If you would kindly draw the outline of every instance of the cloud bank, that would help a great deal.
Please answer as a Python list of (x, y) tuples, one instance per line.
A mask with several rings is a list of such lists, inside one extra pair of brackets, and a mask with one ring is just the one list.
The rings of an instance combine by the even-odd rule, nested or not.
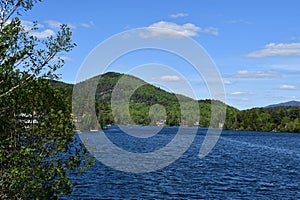
[(141, 32), (141, 37), (145, 38), (158, 37), (190, 37), (197, 36), (200, 34), (198, 33), (203, 33), (210, 34), (216, 36), (219, 34), (218, 29), (214, 27), (210, 27), (202, 28), (195, 25), (196, 24), (188, 23), (180, 25), (172, 22), (161, 21), (156, 23), (155, 23), (147, 27), (147, 31), (142, 33)]
[(245, 55), (246, 57), (253, 58), (273, 57), (276, 56), (300, 56), (300, 43), (270, 43), (266, 45), (262, 48), (263, 49), (257, 51), (251, 52)]

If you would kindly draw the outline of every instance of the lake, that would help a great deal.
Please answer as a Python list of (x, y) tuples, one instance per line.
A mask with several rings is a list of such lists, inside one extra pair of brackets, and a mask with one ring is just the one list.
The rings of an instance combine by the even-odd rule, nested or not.
[[(293, 199), (300, 198), (300, 134), (282, 133), (270, 133), (243, 131), (223, 131), (217, 143), (211, 152), (204, 159), (199, 159), (198, 152), (208, 129), (198, 129), (196, 136), (187, 151), (178, 159), (167, 167), (149, 173), (132, 173), (115, 170), (97, 161), (94, 166), (80, 176), (71, 178), (77, 183), (71, 196), (59, 198), (61, 199)], [(105, 131), (106, 136), (116, 145), (127, 151), (145, 153), (161, 149), (173, 139), (177, 131), (177, 127), (165, 127), (156, 135), (146, 138), (136, 138), (123, 133), (118, 127), (114, 126)], [(79, 137), (86, 137), (95, 144), (99, 144), (95, 137), (96, 133), (82, 133)], [(155, 127), (132, 127), (142, 134), (147, 134)], [(186, 138), (193, 137), (187, 128)], [(111, 158), (116, 159), (112, 154)]]

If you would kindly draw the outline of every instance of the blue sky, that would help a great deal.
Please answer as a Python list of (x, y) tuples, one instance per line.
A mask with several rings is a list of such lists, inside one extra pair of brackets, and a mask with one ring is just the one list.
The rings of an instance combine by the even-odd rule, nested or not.
[[(81, 65), (92, 50), (98, 45), (115, 34), (135, 28), (146, 27), (154, 27), (167, 28), (179, 32), (196, 41), (206, 50), (215, 63), (223, 79), (226, 95), (226, 103), (240, 109), (265, 106), (271, 104), (291, 100), (300, 100), (300, 11), (300, 1), (295, 0), (275, 1), (243, 0), (239, 1), (233, 0), (220, 1), (214, 0), (191, 0), (187, 1), (165, 0), (153, 0), (149, 1), (131, 0), (118, 1), (114, 0), (107, 1), (101, 0), (80, 1), (68, 0), (45, 0), (41, 3), (38, 3), (33, 9), (21, 17), (25, 24), (37, 20), (41, 28), (33, 34), (41, 38), (56, 33), (59, 24), (66, 23), (73, 29), (73, 39), (77, 46), (71, 53), (64, 55), (67, 64), (60, 71), (63, 81), (74, 83), (78, 72)], [(188, 64), (172, 55), (162, 52), (146, 50), (141, 52), (130, 53), (113, 62), (108, 71), (128, 72), (134, 67), (149, 63), (157, 63), (166, 64), (181, 72), (186, 80), (190, 81), (193, 86), (200, 88), (196, 92), (196, 97), (200, 99), (210, 98), (205, 88), (203, 80), (195, 79), (193, 72)], [(180, 90), (180, 78), (173, 74), (157, 73), (161, 77), (152, 77), (152, 80), (161, 80), (172, 83)]]

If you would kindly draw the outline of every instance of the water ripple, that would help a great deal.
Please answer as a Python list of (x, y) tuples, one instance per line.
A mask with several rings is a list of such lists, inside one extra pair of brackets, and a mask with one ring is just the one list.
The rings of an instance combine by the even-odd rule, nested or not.
[[(77, 183), (71, 196), (60, 197), (60, 199), (295, 199), (300, 198), (300, 167), (299, 163), (300, 153), (300, 134), (244, 132), (234, 131), (223, 131), (220, 139), (211, 153), (200, 161), (197, 154), (206, 132), (203, 128), (198, 133), (191, 147), (175, 162), (164, 169), (149, 173), (135, 174), (117, 171), (106, 166), (98, 162), (88, 171), (83, 173), (81, 177), (74, 176), (73, 180)], [(152, 151), (174, 138), (173, 129), (165, 129), (165, 132), (151, 139), (151, 142), (133, 142), (134, 146), (129, 145), (130, 138), (116, 137), (119, 133), (116, 129), (112, 129), (112, 132), (105, 133), (113, 138), (118, 145), (124, 145), (133, 151), (146, 151), (150, 145)], [(84, 133), (92, 140), (93, 135), (89, 133)]]

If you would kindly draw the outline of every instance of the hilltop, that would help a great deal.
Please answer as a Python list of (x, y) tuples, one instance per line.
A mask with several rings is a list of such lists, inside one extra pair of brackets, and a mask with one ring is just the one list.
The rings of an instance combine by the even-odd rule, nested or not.
[[(76, 119), (77, 125), (80, 129), (85, 130), (93, 129), (99, 122), (102, 127), (109, 124), (118, 124), (126, 125), (130, 124), (145, 125), (192, 126), (220, 128), (221, 125), (224, 129), (264, 131), (300, 132), (300, 106), (289, 106), (294, 105), (289, 102), (288, 107), (278, 106), (269, 106), (265, 108), (254, 108), (242, 111), (216, 100), (195, 100), (185, 96), (168, 92), (160, 88), (150, 84), (136, 77), (129, 75), (112, 72), (108, 72), (75, 85), (79, 88), (80, 94), (75, 99), (73, 96), (73, 101), (84, 101), (85, 104), (76, 108), (76, 116), (80, 116), (80, 119)], [(211, 110), (213, 105), (216, 109), (213, 115), (217, 116), (221, 114), (222, 109), (226, 108), (226, 120), (225, 124), (217, 120), (211, 122)], [(73, 85), (55, 81), (51, 83), (56, 87), (66, 90), (71, 99)], [(91, 106), (89, 102), (95, 98), (97, 116), (99, 121), (92, 121), (90, 114)], [(92, 94), (88, 87), (95, 82), (97, 86), (96, 93)], [(114, 100), (114, 107), (112, 110), (111, 103), (112, 97)], [(194, 111), (200, 109), (200, 115)], [(118, 87), (118, 92), (113, 93)], [(120, 83), (121, 77), (123, 81)]]
[[(109, 124), (120, 124), (125, 125), (129, 124), (146, 125), (160, 125), (177, 126), (181, 125), (190, 126), (213, 127), (218, 128), (220, 121), (215, 121), (210, 123), (211, 113), (210, 115), (211, 104), (219, 108), (220, 112), (228, 106), (223, 103), (215, 100), (201, 100), (197, 101), (185, 96), (168, 92), (160, 88), (150, 84), (134, 76), (112, 72), (109, 72), (104, 74), (83, 82), (76, 85), (81, 92), (78, 98), (85, 98), (78, 100), (85, 101), (85, 99), (93, 98), (87, 89), (82, 89), (96, 81), (98, 86), (95, 94), (96, 102), (96, 111), (98, 115), (98, 120), (101, 126)], [(84, 121), (90, 117), (87, 111), (90, 110), (86, 102), (86, 106), (78, 107), (76, 116), (86, 117)], [(95, 122), (89, 122), (92, 124), (81, 124), (82, 128), (86, 129), (91, 126), (95, 126)], [(112, 97), (114, 100), (114, 115), (111, 106)], [(201, 114), (198, 113), (194, 112), (198, 109), (201, 109)], [(113, 91), (116, 91), (116, 88), (120, 89), (113, 96)], [(126, 108), (129, 102), (129, 114)], [(214, 114), (218, 115), (218, 111)]]
[(273, 104), (271, 105), (265, 107), (267, 108), (278, 107), (285, 106), (283, 107), (290, 106), (300, 106), (300, 102), (298, 101), (290, 101), (286, 102), (277, 104)]

